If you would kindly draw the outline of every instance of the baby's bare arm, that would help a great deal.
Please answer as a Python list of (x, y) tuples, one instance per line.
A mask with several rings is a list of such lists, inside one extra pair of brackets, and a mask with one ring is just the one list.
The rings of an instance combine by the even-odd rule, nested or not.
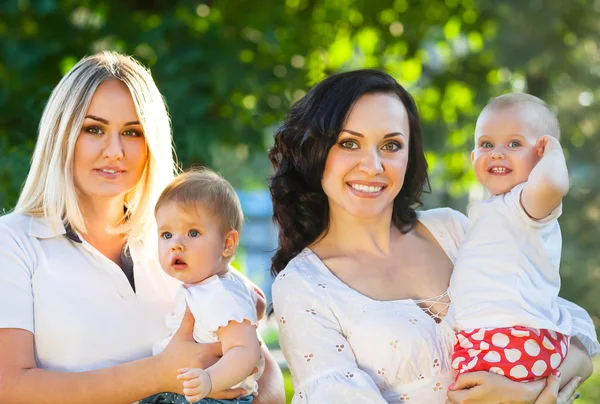
[(567, 193), (569, 189), (569, 185), (568, 172), (563, 152), (558, 140), (553, 137), (547, 135), (539, 138), (536, 144), (538, 150), (538, 154), (541, 158), (530, 174), (527, 182), (523, 189), (521, 196), (521, 204), (530, 217), (540, 220), (546, 217), (561, 204), (563, 198)]

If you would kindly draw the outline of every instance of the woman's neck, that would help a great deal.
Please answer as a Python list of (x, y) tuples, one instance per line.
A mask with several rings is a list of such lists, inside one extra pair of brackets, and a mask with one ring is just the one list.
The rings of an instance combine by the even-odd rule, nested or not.
[(322, 242), (330, 246), (335, 246), (335, 250), (342, 253), (346, 252), (351, 253), (361, 252), (382, 255), (387, 255), (391, 249), (393, 229), (392, 228), (392, 206), (388, 211), (382, 212), (379, 216), (372, 218), (359, 218), (342, 209), (338, 209), (330, 210), (330, 218), (329, 229), (326, 234), (318, 243)]
[(123, 243), (125, 237), (121, 234), (116, 234), (109, 231), (112, 228), (116, 228), (122, 220), (124, 203), (122, 199), (112, 199), (108, 200), (86, 200), (80, 201), (80, 207), (86, 228), (86, 234), (82, 235), (84, 239), (97, 248), (104, 245), (110, 244), (114, 245)]

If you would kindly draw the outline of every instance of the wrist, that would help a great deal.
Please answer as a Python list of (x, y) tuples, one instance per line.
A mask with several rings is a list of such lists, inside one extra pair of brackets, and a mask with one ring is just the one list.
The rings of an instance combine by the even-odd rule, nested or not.
[(180, 384), (176, 377), (176, 374), (172, 374), (173, 370), (168, 360), (169, 359), (164, 350), (156, 355), (148, 358), (152, 363), (152, 367), (154, 370), (155, 377), (153, 377), (153, 386), (157, 393), (164, 392), (176, 392), (180, 390)]

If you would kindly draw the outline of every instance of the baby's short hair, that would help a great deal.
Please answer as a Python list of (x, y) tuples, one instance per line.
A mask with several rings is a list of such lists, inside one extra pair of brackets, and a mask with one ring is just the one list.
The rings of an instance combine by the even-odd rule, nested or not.
[(560, 140), (560, 126), (555, 114), (551, 111), (546, 103), (537, 97), (529, 94), (515, 92), (502, 95), (491, 99), (484, 109), (484, 111), (490, 109), (495, 110), (521, 106), (530, 107), (537, 116), (536, 123), (542, 134), (547, 134)]
[(241, 232), (243, 220), (243, 213), (240, 201), (231, 184), (217, 173), (207, 168), (192, 169), (185, 172), (176, 177), (162, 192), (155, 205), (155, 215), (162, 206), (169, 202), (174, 202), (189, 208), (199, 203), (209, 210), (221, 220), (223, 230), (226, 232), (232, 229)]

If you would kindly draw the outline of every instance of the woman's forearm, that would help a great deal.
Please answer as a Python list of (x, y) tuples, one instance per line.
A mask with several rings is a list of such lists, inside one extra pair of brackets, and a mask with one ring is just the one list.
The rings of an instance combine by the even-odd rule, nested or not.
[(265, 361), (265, 369), (258, 381), (258, 395), (253, 402), (255, 404), (281, 404), (285, 403), (285, 396), (283, 376), (276, 361), (274, 359), (266, 347), (262, 346), (261, 351)]
[(162, 391), (158, 381), (161, 379), (159, 372), (160, 366), (158, 357), (150, 357), (103, 369), (84, 372), (64, 372), (52, 371), (35, 368), (23, 370), (3, 380), (0, 386), (0, 404), (26, 404), (34, 402), (40, 404), (51, 404), (60, 403), (65, 404), (96, 403), (100, 404), (111, 403), (131, 403), (140, 399)]

